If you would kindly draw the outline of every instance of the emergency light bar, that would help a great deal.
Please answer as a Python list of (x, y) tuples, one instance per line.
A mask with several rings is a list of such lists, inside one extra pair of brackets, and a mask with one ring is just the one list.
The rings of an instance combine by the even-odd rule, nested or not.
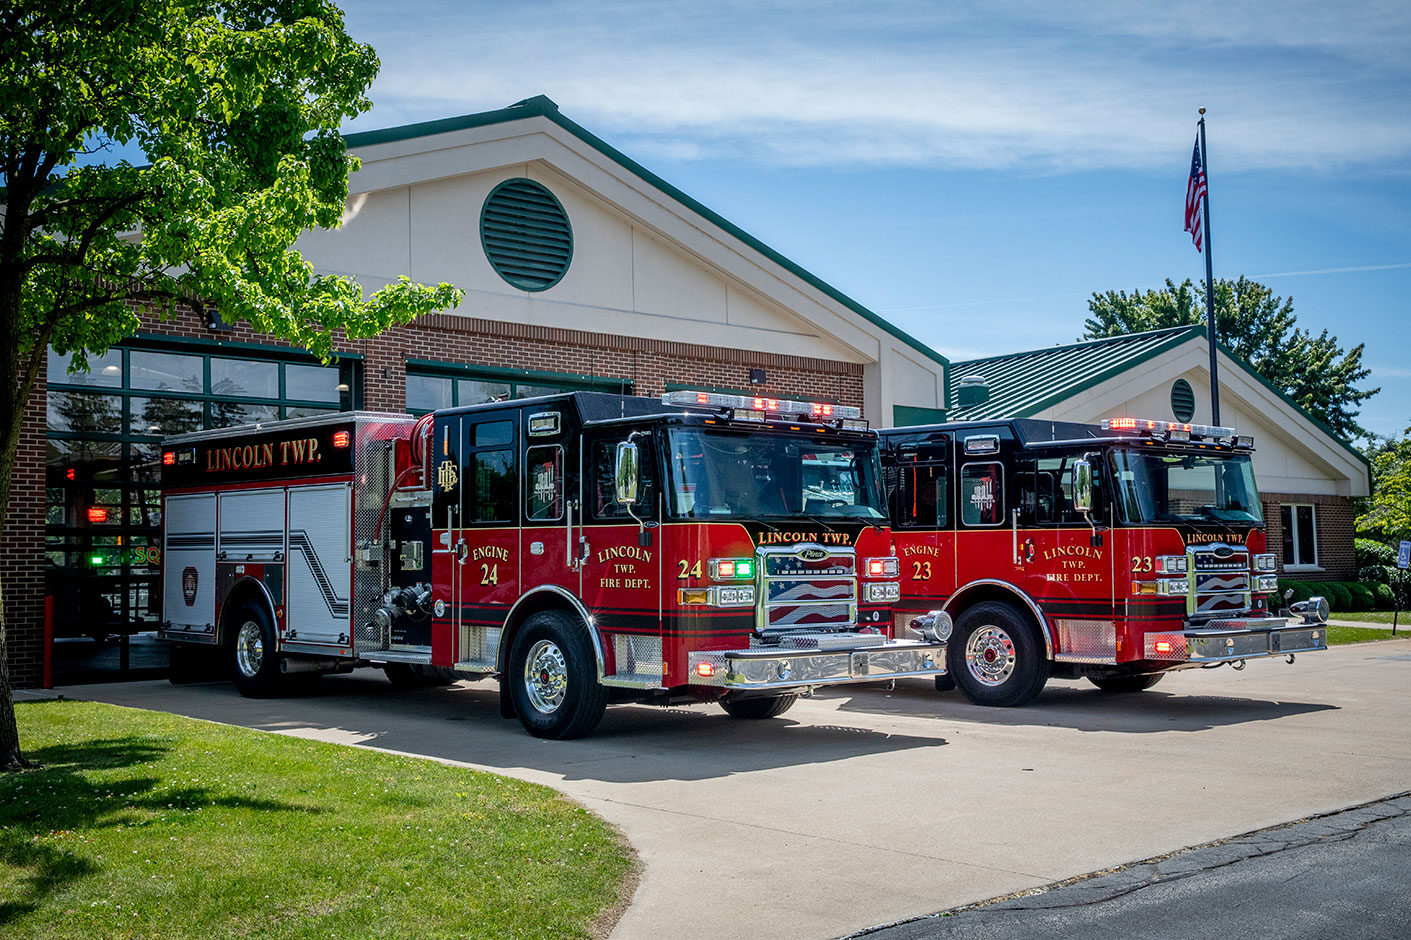
[(1103, 430), (1122, 432), (1134, 432), (1143, 436), (1160, 437), (1174, 441), (1186, 441), (1206, 439), (1228, 439), (1237, 446), (1253, 447), (1253, 438), (1248, 436), (1237, 436), (1234, 428), (1125, 417), (1103, 419), (1100, 424)]
[(665, 393), (661, 399), (664, 404), (718, 407), (757, 412), (763, 415), (793, 415), (816, 419), (856, 419), (861, 417), (861, 411), (858, 407), (819, 402), (810, 402), (687, 390), (679, 390)]

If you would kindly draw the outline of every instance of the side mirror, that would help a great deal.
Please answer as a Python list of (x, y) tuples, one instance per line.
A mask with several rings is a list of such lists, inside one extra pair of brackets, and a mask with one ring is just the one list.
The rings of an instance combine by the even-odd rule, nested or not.
[(1092, 468), (1090, 462), (1085, 459), (1078, 459), (1073, 462), (1071, 469), (1071, 478), (1074, 510), (1085, 514), (1091, 511), (1093, 507), (1093, 485)]
[(629, 505), (636, 502), (638, 493), (639, 457), (637, 445), (629, 440), (616, 444), (615, 467), (615, 494), (617, 502)]

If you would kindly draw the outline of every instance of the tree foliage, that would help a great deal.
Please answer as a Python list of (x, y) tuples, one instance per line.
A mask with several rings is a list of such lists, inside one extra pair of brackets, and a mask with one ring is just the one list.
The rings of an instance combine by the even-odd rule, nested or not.
[[(345, 150), (338, 126), (370, 106), (365, 93), (379, 66), (375, 53), (346, 35), (341, 12), (327, 0), (5, 0), (0, 6), (0, 200), (0, 517), (3, 522), (22, 413), (50, 346), (72, 355), (75, 368), (137, 330), (141, 307), (171, 313), (179, 301), (215, 306), (227, 322), (240, 320), (327, 357), (335, 329), (353, 338), (372, 336), (415, 315), (454, 306), (461, 294), (448, 283), (429, 288), (404, 278), (366, 297), (354, 279), (318, 274), (293, 247), (301, 231), (339, 226), (355, 161)], [(17, 760), (0, 608), (0, 766)], [(117, 147), (141, 149), (150, 166), (117, 158)]]
[[(1369, 433), (1356, 422), (1360, 404), (1380, 389), (1361, 390), (1356, 385), (1371, 374), (1362, 363), (1364, 343), (1346, 351), (1326, 329), (1316, 336), (1296, 326), (1292, 298), (1277, 297), (1269, 287), (1241, 276), (1238, 280), (1217, 279), (1213, 285), (1217, 341), (1346, 441)], [(1090, 315), (1085, 321), (1083, 339), (1099, 338), (1207, 322), (1205, 287), (1188, 279), (1178, 285), (1168, 278), (1162, 290), (1094, 292), (1088, 303)]]
[[(1411, 538), (1411, 436), (1398, 438), (1382, 438), (1373, 441), (1366, 450), (1371, 467), (1371, 495), (1363, 502), (1362, 511), (1356, 519), (1356, 528), (1359, 534), (1387, 543)], [(1411, 435), (1411, 428), (1407, 428), (1407, 435)]]

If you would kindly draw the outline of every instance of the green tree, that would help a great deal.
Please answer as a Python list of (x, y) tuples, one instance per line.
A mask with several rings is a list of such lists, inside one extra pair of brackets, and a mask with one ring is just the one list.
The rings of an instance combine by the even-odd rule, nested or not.
[[(1225, 347), (1343, 439), (1351, 440), (1369, 433), (1356, 422), (1360, 404), (1381, 389), (1361, 390), (1355, 385), (1371, 374), (1362, 363), (1364, 343), (1346, 351), (1325, 329), (1317, 336), (1297, 327), (1292, 298), (1277, 297), (1267, 286), (1242, 276), (1235, 281), (1217, 279), (1213, 288), (1217, 338)], [(1090, 316), (1084, 321), (1084, 340), (1164, 328), (1206, 323), (1205, 287), (1187, 279), (1178, 285), (1168, 278), (1162, 290), (1094, 292), (1088, 303)]]
[[(1383, 438), (1373, 441), (1366, 450), (1371, 467), (1371, 493), (1369, 498), (1362, 502), (1362, 511), (1356, 519), (1356, 528), (1359, 534), (1388, 543), (1411, 538), (1411, 436), (1398, 438)], [(1411, 435), (1411, 427), (1405, 433)]]
[[(329, 0), (5, 0), (0, 5), (0, 199), (0, 524), (8, 502), (22, 411), (33, 390), (49, 345), (71, 357), (73, 370), (137, 329), (139, 306), (171, 314), (179, 301), (215, 306), (227, 321), (241, 320), (327, 357), (335, 329), (355, 338), (375, 335), (398, 322), (458, 303), (461, 294), (448, 283), (429, 288), (403, 279), (366, 297), (352, 279), (317, 274), (292, 246), (306, 228), (339, 226), (355, 161), (347, 155), (337, 127), (370, 106), (365, 93), (379, 66), (374, 51), (346, 35), (341, 12)], [(4, 612), (0, 607), (0, 767), (22, 766), (9, 683)], [(144, 167), (116, 157), (118, 147), (137, 147), (151, 162)]]

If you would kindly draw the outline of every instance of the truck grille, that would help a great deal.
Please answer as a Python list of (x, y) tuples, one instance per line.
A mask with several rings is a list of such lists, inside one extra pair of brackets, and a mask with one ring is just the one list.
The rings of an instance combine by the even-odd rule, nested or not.
[(762, 577), (759, 605), (757, 609), (757, 626), (761, 635), (782, 635), (802, 630), (814, 632), (850, 628), (856, 624), (857, 579), (855, 554), (852, 549), (833, 548), (808, 544), (791, 547), (768, 547), (760, 549), (759, 569)]
[(1249, 555), (1246, 549), (1218, 543), (1213, 545), (1195, 547), (1190, 550), (1191, 592), (1188, 598), (1188, 613), (1199, 616), (1224, 615), (1246, 613), (1252, 608)]

